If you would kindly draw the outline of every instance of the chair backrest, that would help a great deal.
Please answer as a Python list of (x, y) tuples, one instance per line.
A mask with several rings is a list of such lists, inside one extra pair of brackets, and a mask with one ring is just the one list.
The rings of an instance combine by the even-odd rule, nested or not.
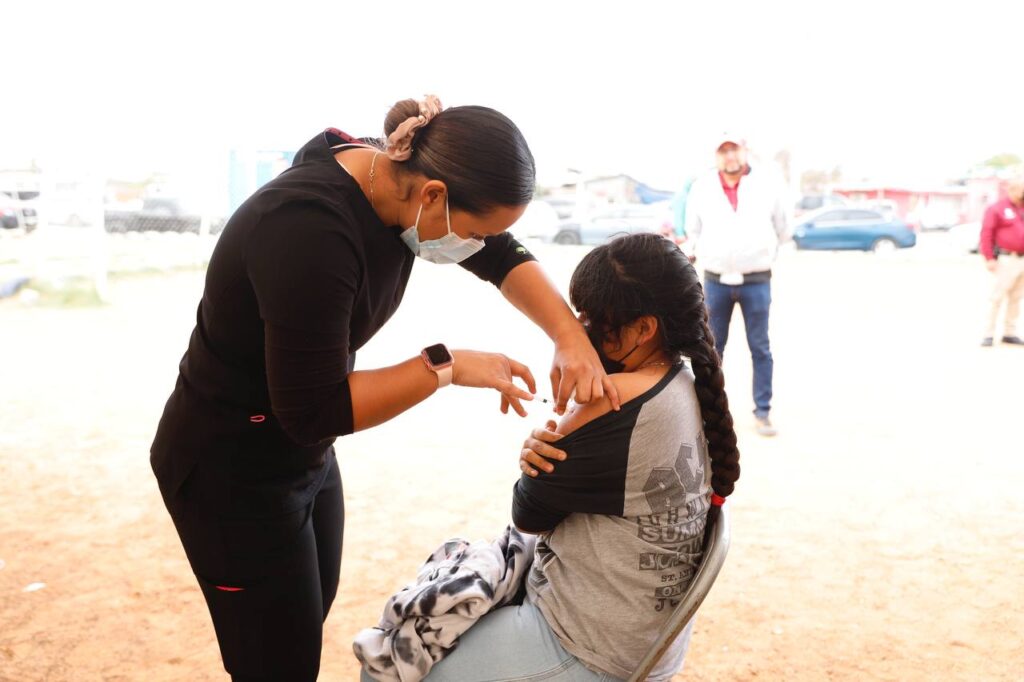
[(629, 682), (640, 682), (645, 680), (655, 666), (693, 617), (713, 585), (725, 560), (730, 545), (730, 537), (728, 503), (718, 507), (712, 507), (709, 511), (705, 533), (703, 555), (699, 566), (692, 580), (675, 609), (666, 622), (658, 637), (648, 650), (637, 669), (629, 679)]

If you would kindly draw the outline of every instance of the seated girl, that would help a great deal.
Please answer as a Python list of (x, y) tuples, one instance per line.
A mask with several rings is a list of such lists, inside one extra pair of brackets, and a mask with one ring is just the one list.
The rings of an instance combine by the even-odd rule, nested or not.
[[(608, 399), (572, 407), (555, 429), (563, 436), (551, 445), (568, 456), (554, 465), (538, 464), (539, 474), (524, 460), (524, 473), (513, 490), (513, 521), (520, 531), (538, 535), (523, 604), (492, 610), (460, 637), (457, 648), (433, 666), (426, 680), (457, 682), (523, 680), (589, 681), (628, 678), (658, 635), (700, 563), (707, 512), (713, 498), (729, 496), (739, 475), (739, 456), (720, 365), (708, 324), (702, 288), (694, 268), (674, 243), (649, 233), (622, 237), (588, 252), (574, 272), (569, 295), (619, 392), (623, 407), (614, 412)], [(668, 680), (681, 668), (688, 644), (692, 621), (663, 657), (648, 680)], [(528, 440), (528, 447), (543, 450), (536, 440)]]

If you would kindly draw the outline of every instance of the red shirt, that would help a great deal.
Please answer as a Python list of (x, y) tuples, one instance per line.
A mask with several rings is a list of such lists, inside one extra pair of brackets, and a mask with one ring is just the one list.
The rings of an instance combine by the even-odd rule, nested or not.
[(980, 249), (985, 258), (989, 260), (994, 258), (994, 247), (1024, 255), (1024, 208), (1015, 205), (1007, 197), (990, 206), (985, 212), (980, 237)]
[(726, 182), (725, 175), (721, 172), (719, 172), (720, 179), (722, 188), (726, 195), (734, 211), (738, 210), (738, 196), (739, 180), (734, 187), (730, 187)]

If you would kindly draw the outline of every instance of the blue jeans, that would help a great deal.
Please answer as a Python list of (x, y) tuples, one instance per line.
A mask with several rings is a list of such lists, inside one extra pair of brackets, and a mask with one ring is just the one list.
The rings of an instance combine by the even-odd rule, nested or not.
[(704, 285), (706, 304), (709, 311), (710, 325), (715, 338), (715, 345), (719, 355), (723, 355), (728, 338), (730, 322), (735, 304), (739, 304), (743, 316), (748, 345), (752, 356), (753, 372), (753, 395), (755, 407), (754, 414), (759, 417), (766, 417), (770, 413), (772, 394), (773, 360), (769, 342), (769, 312), (771, 301), (771, 281), (760, 283), (745, 283), (741, 285), (726, 285), (706, 279)]
[[(548, 682), (612, 682), (618, 678), (592, 671), (564, 649), (539, 610), (530, 600), (526, 599), (522, 606), (507, 606), (488, 613), (460, 637), (457, 648), (433, 667), (423, 682), (509, 682), (513, 681)], [(362, 682), (374, 682), (364, 671), (361, 676)]]

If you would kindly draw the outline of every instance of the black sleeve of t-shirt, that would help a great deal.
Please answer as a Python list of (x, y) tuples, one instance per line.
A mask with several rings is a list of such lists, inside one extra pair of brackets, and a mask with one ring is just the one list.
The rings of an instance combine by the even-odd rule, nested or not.
[(519, 242), (510, 233), (506, 232), (499, 235), (485, 238), (485, 247), (475, 254), (460, 263), (462, 267), (484, 280), (500, 287), (505, 278), (511, 270), (523, 263), (537, 260), (534, 256)]
[(541, 532), (553, 529), (571, 513), (583, 513), (621, 515), (623, 511), (630, 439), (639, 409), (625, 409), (604, 415), (551, 445), (566, 452), (568, 459), (555, 463), (555, 470), (550, 473), (540, 472), (536, 478), (523, 474), (514, 486), (512, 512), (513, 522), (518, 529), (530, 532)]
[(267, 213), (254, 229), (246, 248), (246, 268), (256, 296), (265, 332), (265, 362), (272, 410), (287, 434), (296, 442), (306, 446), (353, 431), (352, 402), (347, 378), (350, 320), (362, 275), (362, 265), (354, 247), (337, 225), (340, 217), (313, 203), (291, 203)]

